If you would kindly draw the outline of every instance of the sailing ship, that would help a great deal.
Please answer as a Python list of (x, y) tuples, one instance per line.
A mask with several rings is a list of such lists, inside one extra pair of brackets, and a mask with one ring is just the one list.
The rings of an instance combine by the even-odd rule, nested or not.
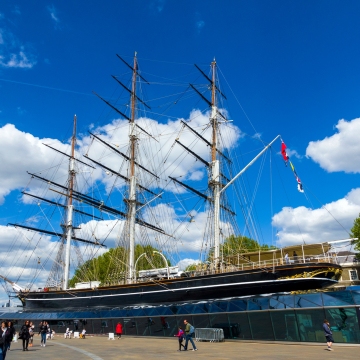
[[(218, 105), (219, 97), (225, 97), (217, 82), (217, 67), (215, 59), (211, 64), (211, 73), (208, 77), (197, 65), (196, 67), (204, 77), (211, 94), (210, 100), (191, 83), (190, 88), (210, 107), (207, 130), (211, 135), (207, 138), (188, 123), (182, 120), (182, 131), (185, 130), (210, 149), (207, 161), (177, 137), (172, 146), (178, 146), (206, 168), (208, 189), (203, 193), (172, 174), (166, 176), (166, 185), (159, 179), (165, 177), (165, 169), (160, 167), (168, 153), (158, 162), (153, 161), (155, 154), (140, 151), (140, 142), (158, 142), (155, 135), (143, 125), (137, 111), (140, 105), (150, 108), (138, 93), (139, 85), (148, 83), (139, 71), (136, 53), (132, 65), (118, 55), (120, 59), (131, 71), (131, 87), (126, 86), (118, 77), (113, 77), (130, 97), (127, 114), (102, 96), (95, 94), (108, 106), (127, 122), (128, 132), (128, 141), (125, 152), (109, 138), (99, 133), (91, 133), (91, 140), (85, 158), (79, 159), (76, 152), (76, 117), (75, 115), (69, 154), (46, 144), (53, 150), (69, 159), (66, 185), (40, 174), (30, 173), (32, 178), (45, 184), (59, 200), (47, 199), (36, 193), (24, 192), (25, 196), (32, 198), (37, 202), (55, 206), (65, 211), (60, 231), (43, 229), (25, 224), (11, 223), (22, 234), (29, 232), (59, 239), (57, 254), (45, 287), (37, 290), (22, 287), (7, 276), (0, 276), (12, 285), (26, 310), (39, 310), (146, 305), (243, 296), (270, 293), (317, 289), (335, 284), (341, 272), (341, 268), (328, 253), (330, 245), (326, 243), (260, 251), (224, 255), (221, 246), (223, 240), (234, 233), (234, 226), (228, 218), (236, 216), (226, 197), (226, 192), (249, 167), (280, 137), (278, 136), (259, 153), (244, 169), (234, 176), (227, 169), (231, 168), (231, 160), (221, 142), (221, 125), (229, 123), (225, 112)], [(193, 271), (180, 271), (178, 267), (169, 265), (168, 260), (164, 255), (177, 239), (169, 224), (158, 220), (159, 213), (169, 211), (164, 207), (158, 206), (165, 191), (176, 192), (173, 187), (181, 187), (182, 191), (199, 197), (207, 206), (209, 233), (207, 237), (207, 261), (202, 261)], [(115, 247), (121, 245), (121, 258), (115, 256), (111, 259), (118, 264), (118, 270), (108, 274), (108, 280), (100, 282), (96, 277), (89, 280), (89, 273), (83, 282), (77, 273), (77, 284), (71, 284), (71, 260), (74, 256), (79, 262), (84, 261), (80, 251), (82, 246), (89, 252), (86, 256), (87, 262), (91, 264), (91, 257), (103, 253), (108, 235), (100, 239), (93, 227), (88, 233), (88, 237), (79, 236), (84, 231), (74, 220), (75, 215), (90, 217), (94, 224), (106, 223), (113, 230), (119, 220), (124, 225), (116, 237), (118, 241)], [(112, 189), (117, 188), (118, 205), (113, 206), (114, 200), (96, 198), (89, 190), (89, 183), (79, 180), (78, 166), (104, 172), (106, 192), (110, 193)], [(145, 252), (136, 258), (136, 238), (149, 245), (156, 243), (158, 251), (151, 249), (164, 261), (164, 265), (155, 264)], [(295, 252), (297, 257), (284, 263), (285, 253)], [(154, 266), (141, 269), (141, 262), (145, 257)], [(122, 186), (110, 184), (108, 177), (122, 181)], [(115, 155), (123, 160), (122, 165), (115, 165)], [(75, 185), (82, 184), (87, 193), (77, 190)], [(94, 142), (97, 147), (93, 154), (100, 155), (96, 158), (90, 152)], [(96, 209), (88, 213), (83, 207)], [(112, 217), (107, 223), (104, 214)], [(191, 219), (196, 215), (186, 212)], [(226, 225), (229, 233), (224, 235)]]

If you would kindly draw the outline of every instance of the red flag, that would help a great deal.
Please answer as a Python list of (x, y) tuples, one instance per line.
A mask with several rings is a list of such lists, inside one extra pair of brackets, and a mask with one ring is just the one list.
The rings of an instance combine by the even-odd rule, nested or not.
[(286, 166), (288, 161), (289, 160), (289, 156), (287, 155), (286, 148), (287, 148), (284, 142), (282, 140), (281, 147), (281, 153), (285, 162)]

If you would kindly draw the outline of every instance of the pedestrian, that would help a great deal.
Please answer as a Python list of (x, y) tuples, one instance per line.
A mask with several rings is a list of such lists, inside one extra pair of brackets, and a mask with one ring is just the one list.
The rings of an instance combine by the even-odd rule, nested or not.
[(178, 337), (179, 345), (179, 350), (177, 351), (181, 351), (181, 345), (184, 349), (185, 351), (185, 346), (183, 344), (184, 336), (184, 332), (181, 327), (178, 327), (178, 333), (175, 335), (174, 336)]
[(195, 330), (193, 326), (186, 320), (184, 320), (185, 328), (186, 339), (184, 349), (184, 351), (187, 351), (188, 342), (190, 341), (193, 347), (192, 351), (196, 351), (198, 350), (192, 338), (193, 335)]
[(332, 344), (334, 341), (332, 336), (332, 332), (330, 328), (330, 324), (328, 320), (326, 318), (323, 323), (323, 328), (326, 339), (327, 345), (327, 350), (332, 351), (333, 349), (331, 348)]
[(30, 336), (29, 329), (30, 325), (30, 321), (27, 320), (22, 326), (19, 333), (19, 338), (23, 339), (22, 340), (23, 347), (23, 351), (28, 351), (28, 347)]
[(84, 339), (85, 339), (86, 334), (86, 330), (85, 327), (82, 331), (81, 336), (82, 334), (81, 338)]
[(12, 340), (11, 333), (11, 331), (6, 321), (3, 321), (1, 324), (0, 340), (1, 340), (0, 344), (1, 352), (0, 359), (3, 360), (5, 359), (6, 355), (9, 345)]
[(9, 332), (8, 337), (9, 340), (7, 346), (7, 350), (11, 351), (10, 350), (11, 343), (16, 332), (15, 327), (14, 329), (13, 323), (14, 322), (10, 321), (8, 323), (8, 328)]
[(33, 323), (31, 321), (30, 323), (29, 332), (30, 336), (29, 343), (29, 347), (33, 347), (33, 343), (34, 331), (35, 327)]
[(287, 254), (286, 252), (284, 259), (286, 264), (289, 264), (290, 263), (289, 258), (288, 252)]
[(7, 324), (4, 323), (6, 322), (2, 322), (0, 330), (0, 360), (4, 360), (5, 359), (7, 347), (6, 340)]
[(118, 338), (119, 339), (120, 339), (123, 331), (123, 327), (121, 323), (119, 321), (116, 326), (116, 327), (115, 331)]
[(297, 263), (298, 261), (298, 256), (296, 252), (297, 251), (293, 251), (293, 257), (294, 263)]
[(43, 321), (41, 324), (40, 322), (39, 333), (41, 336), (41, 346), (44, 347), (46, 346), (46, 338), (48, 330), (48, 326), (46, 321)]

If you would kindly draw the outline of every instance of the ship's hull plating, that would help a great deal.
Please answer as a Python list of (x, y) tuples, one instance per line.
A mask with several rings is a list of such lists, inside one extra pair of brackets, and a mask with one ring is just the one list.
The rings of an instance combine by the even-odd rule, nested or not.
[[(111, 307), (180, 302), (194, 300), (202, 300), (240, 296), (248, 296), (268, 293), (285, 292), (323, 288), (336, 282), (333, 278), (341, 267), (333, 264), (313, 263), (282, 266), (264, 269), (255, 269), (218, 274), (150, 282), (131, 285), (123, 285), (90, 289), (82, 289), (63, 291), (37, 292), (31, 292), (26, 295), (26, 310), (43, 309), (84, 308), (104, 306)], [(311, 277), (300, 277), (304, 273), (315, 273), (318, 275)]]

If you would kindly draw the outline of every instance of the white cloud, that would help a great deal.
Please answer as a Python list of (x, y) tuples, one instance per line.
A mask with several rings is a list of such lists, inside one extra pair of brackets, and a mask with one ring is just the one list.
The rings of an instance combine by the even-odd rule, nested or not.
[(298, 153), (296, 150), (293, 150), (289, 148), (287, 148), (286, 151), (287, 155), (291, 158), (292, 157), (296, 157), (297, 159), (301, 159), (304, 157), (299, 154)]
[(181, 270), (185, 270), (187, 266), (194, 264), (198, 264), (200, 261), (198, 260), (187, 258), (184, 259), (179, 261), (176, 265), (180, 267), (178, 268)]
[[(59, 164), (61, 157), (51, 149), (42, 144), (47, 143), (61, 151), (65, 152), (69, 150), (69, 145), (61, 143), (60, 141), (52, 139), (39, 139), (31, 134), (20, 131), (12, 124), (8, 124), (0, 128), (0, 160), (1, 164), (0, 171), (0, 204), (4, 203), (4, 198), (13, 190), (24, 188), (29, 182), (29, 176), (26, 171), (34, 173), (42, 172), (42, 176), (51, 174), (55, 170), (53, 167), (55, 162), (54, 158)], [(68, 173), (67, 167), (68, 163), (67, 158), (60, 167), (57, 176), (65, 181)], [(30, 188), (34, 194), (41, 190), (40, 184), (31, 184)], [(93, 174), (95, 180), (100, 176), (100, 169)]]
[(34, 55), (31, 51), (26, 49), (25, 47), (15, 35), (10, 31), (0, 27), (0, 67), (9, 68), (22, 68), (29, 69), (33, 67), (36, 63), (36, 59)]
[(50, 16), (54, 23), (56, 29), (59, 29), (60, 20), (57, 13), (57, 10), (54, 5), (50, 5), (52, 6), (47, 6), (47, 9), (50, 15)]
[(360, 173), (360, 143), (358, 134), (360, 134), (360, 118), (357, 118), (350, 121), (340, 120), (335, 127), (338, 131), (338, 133), (324, 139), (310, 142), (306, 150), (306, 155), (319, 164), (324, 169), (329, 172), (343, 171), (347, 173)]
[(343, 198), (325, 205), (321, 208), (313, 210), (302, 206), (295, 208), (285, 207), (273, 217), (272, 222), (274, 226), (278, 229), (278, 246), (302, 244), (304, 240), (307, 244), (312, 243), (316, 243), (348, 238), (350, 230), (353, 224), (354, 219), (359, 216), (360, 210), (360, 188), (352, 190)]

